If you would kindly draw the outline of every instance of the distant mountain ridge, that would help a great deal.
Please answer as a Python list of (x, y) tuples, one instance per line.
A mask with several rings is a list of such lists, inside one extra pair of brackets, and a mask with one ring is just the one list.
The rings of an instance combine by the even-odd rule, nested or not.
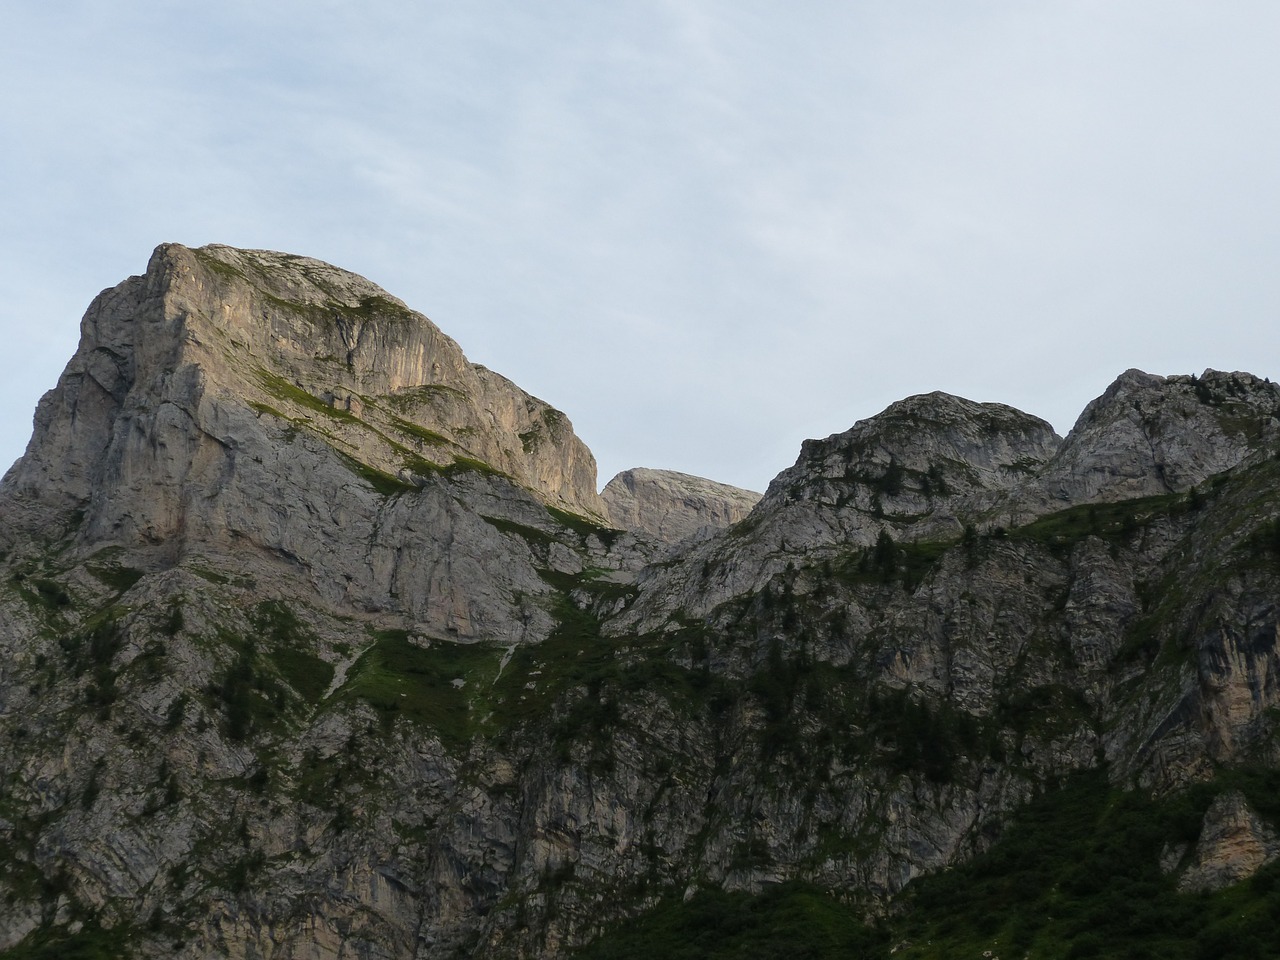
[(563, 414), (465, 357), (427, 318), (362, 278), (315, 260), (275, 252), (161, 245), (144, 273), (100, 294), (85, 315), (79, 349), (38, 409), (31, 443), (0, 489), (0, 951), (182, 957), (552, 957), (628, 944), (625, 920), (739, 900), (842, 912), (868, 955), (925, 958), (1003, 942), (1065, 956), (1064, 896), (1092, 896), (1089, 882), (1052, 880), (978, 939), (961, 940), (930, 912), (930, 884), (1019, 846), (1018, 811), (1072, 809), (1105, 827), (1105, 810), (1142, 803), (1150, 813), (1129, 896), (1149, 910), (1232, 910), (1245, 934), (1268, 915), (1280, 817), (1269, 788), (1280, 772), (1280, 386), (1243, 372), (1161, 377), (1129, 370), (1085, 410), (1066, 439), (1021, 410), (937, 393), (913, 396), (824, 440), (809, 440), (763, 495), (667, 470), (626, 470), (597, 494), (594, 459)]
[(664, 541), (678, 541), (702, 532), (730, 526), (746, 517), (761, 495), (744, 489), (673, 471), (635, 468), (618, 473), (605, 487), (602, 493), (610, 521), (619, 527), (648, 534)]

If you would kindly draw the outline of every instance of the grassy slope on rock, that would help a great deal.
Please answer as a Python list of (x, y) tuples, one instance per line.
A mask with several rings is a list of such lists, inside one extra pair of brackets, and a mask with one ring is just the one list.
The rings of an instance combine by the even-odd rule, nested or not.
[(660, 956), (669, 960), (731, 960), (744, 957), (753, 960), (816, 960), (887, 956), (888, 946), (884, 933), (863, 923), (850, 909), (819, 890), (800, 884), (785, 884), (756, 897), (741, 893), (729, 893), (712, 889), (700, 891), (686, 901), (671, 897), (645, 916), (625, 925), (574, 955), (579, 960), (635, 960)]

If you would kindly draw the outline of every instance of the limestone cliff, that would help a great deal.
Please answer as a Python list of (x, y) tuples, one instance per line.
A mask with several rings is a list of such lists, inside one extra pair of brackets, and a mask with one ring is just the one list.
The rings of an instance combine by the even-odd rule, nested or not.
[(1261, 820), (1240, 791), (1229, 791), (1220, 795), (1206, 813), (1200, 837), (1192, 854), (1190, 863), (1180, 877), (1179, 886), (1185, 890), (1201, 891), (1222, 889), (1253, 875), (1264, 865), (1280, 856), (1280, 842), (1273, 828)]
[(611, 523), (620, 528), (646, 534), (667, 542), (676, 542), (704, 531), (727, 527), (745, 518), (760, 498), (760, 494), (729, 485), (673, 471), (634, 468), (620, 473), (609, 482), (601, 493)]
[[(1152, 872), (1188, 889), (1209, 890), (1274, 871), (1280, 691), (1280, 390), (1245, 373), (1160, 378), (1130, 371), (1089, 407), (1065, 441), (1030, 414), (937, 393), (908, 398), (828, 439), (808, 442), (745, 518), (742, 492), (668, 473), (632, 471), (635, 499), (595, 496), (593, 461), (558, 413), (466, 359), (442, 332), (370, 283), (317, 261), (260, 252), (162, 246), (145, 274), (102, 294), (86, 314), (81, 348), (39, 410), (32, 444), (0, 488), (0, 948), (161, 957), (561, 957), (647, 909), (691, 901), (708, 889), (758, 893), (801, 881), (894, 930), (926, 878), (1001, 849), (1016, 811), (1087, 771), (1112, 815), (1138, 795), (1177, 814), (1143, 827)], [(709, 518), (729, 525), (669, 544)], [(1124, 895), (1148, 896), (1161, 882), (1148, 876)], [(901, 939), (899, 955), (926, 956)]]
[(449, 636), (521, 639), (544, 636), (551, 620), (521, 599), (547, 592), (536, 565), (581, 562), (521, 553), (501, 568), (488, 563), (511, 535), (485, 518), (538, 528), (549, 524), (545, 505), (600, 522), (605, 510), (595, 491), (595, 461), (563, 414), (486, 369), (470, 364), (456, 344), (422, 316), (362, 278), (309, 258), (216, 246), (192, 250), (172, 243), (156, 249), (146, 272), (98, 296), (82, 322), (82, 342), (55, 389), (41, 401), (29, 450), (5, 479), (9, 539), (74, 519), (76, 550), (95, 551), (108, 546), (148, 554), (132, 561), (150, 569), (205, 555), (266, 580), (304, 583), (318, 600), (342, 609), (401, 614), (416, 628)]
[(456, 344), (425, 318), (365, 279), (310, 258), (213, 246), (193, 250), (171, 243), (157, 248), (145, 273), (99, 295), (82, 322), (82, 343), (56, 389), (40, 403), (32, 445), (10, 479), (21, 490), (59, 496), (78, 505), (92, 500), (103, 479), (126, 490), (143, 482), (152, 488), (154, 504), (95, 505), (93, 536), (104, 536), (123, 527), (134, 537), (165, 539), (180, 528), (186, 508), (173, 500), (172, 487), (187, 478), (215, 493), (235, 471), (244, 443), (279, 443), (300, 435), (357, 464), (356, 478), (384, 477), (410, 484), (441, 469), (474, 461), (509, 476), (548, 503), (601, 519), (604, 510), (595, 492), (595, 464), (564, 415), (489, 370), (469, 363)]
[(1055, 456), (1021, 493), (1036, 512), (1060, 508), (1063, 504), (1123, 500), (1185, 491), (1241, 463), (1250, 453), (1273, 446), (1280, 434), (1280, 386), (1247, 374), (1205, 370), (1203, 375), (1160, 377), (1129, 369), (1085, 409)]

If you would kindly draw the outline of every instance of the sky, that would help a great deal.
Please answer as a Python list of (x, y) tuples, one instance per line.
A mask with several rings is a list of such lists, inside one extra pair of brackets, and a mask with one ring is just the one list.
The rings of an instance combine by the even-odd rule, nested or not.
[(669, 468), (757, 490), (796, 459), (802, 440), (842, 431), (904, 396), (936, 390), (1017, 406), (1067, 432), (1086, 403), (1131, 366), (1163, 375), (1224, 368), (1280, 378), (1280, 5), (1270, 0), (1045, 0), (812, 0), (800, 5), (738, 0), (482, 0), (435, 2), (52, 0), (2, 5), (0, 32), (0, 333), (4, 343), (0, 471), (23, 453), (36, 404), (76, 349), (79, 319), (97, 292), (143, 270), (157, 243), (220, 243), (313, 256), (364, 275), (434, 320), (468, 355), (564, 411), (598, 459), (601, 484), (628, 466)]

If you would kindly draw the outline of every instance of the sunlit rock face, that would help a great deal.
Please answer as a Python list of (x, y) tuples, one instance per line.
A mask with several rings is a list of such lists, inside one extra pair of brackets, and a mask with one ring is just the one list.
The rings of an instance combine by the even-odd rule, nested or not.
[[(422, 628), (449, 636), (522, 638), (546, 632), (550, 619), (517, 599), (548, 589), (521, 551), (506, 564), (492, 565), (510, 539), (476, 512), (545, 524), (545, 504), (601, 521), (605, 510), (595, 491), (595, 462), (563, 414), (467, 359), (455, 343), (425, 318), (365, 279), (315, 260), (272, 252), (170, 245), (158, 247), (145, 273), (101, 294), (83, 318), (80, 349), (37, 411), (35, 437), (4, 483), (19, 519), (36, 502), (77, 517), (76, 542), (84, 548), (150, 549), (153, 563), (172, 562), (199, 553), (233, 557), (262, 578), (299, 576), (326, 602), (359, 610), (401, 612)], [(28, 522), (39, 529), (51, 521), (38, 509)]]
[[(41, 403), (32, 444), (13, 480), (26, 491), (44, 487), (66, 498), (90, 499), (103, 482), (126, 484), (144, 482), (164, 490), (186, 477), (216, 490), (220, 469), (232, 469), (242, 443), (280, 440), (283, 431), (303, 432), (381, 472), (405, 479), (470, 458), (508, 475), (549, 503), (602, 519), (603, 508), (595, 492), (595, 461), (562, 414), (495, 373), (468, 362), (457, 344), (423, 316), (361, 277), (309, 258), (215, 246), (192, 250), (172, 243), (157, 249), (145, 273), (99, 295), (82, 322), (82, 343), (55, 390)], [(133, 527), (166, 536), (180, 514), (177, 504), (164, 502)]]

